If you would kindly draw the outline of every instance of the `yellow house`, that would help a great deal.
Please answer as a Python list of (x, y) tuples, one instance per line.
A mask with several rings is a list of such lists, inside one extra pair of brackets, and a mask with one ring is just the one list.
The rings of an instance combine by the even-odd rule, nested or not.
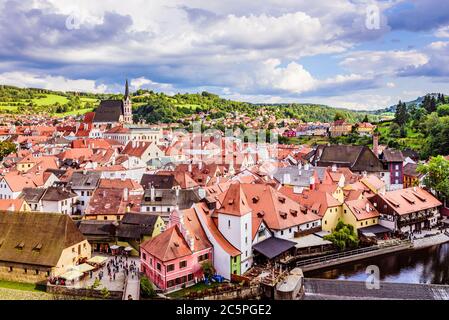
[(69, 216), (64, 214), (29, 212), (17, 212), (12, 214), (0, 213), (0, 280), (33, 283), (45, 281), (50, 277), (62, 275), (76, 265), (83, 259), (91, 257), (91, 246)]
[(346, 201), (343, 205), (342, 219), (344, 223), (352, 225), (356, 230), (360, 228), (366, 227), (378, 224), (380, 214), (372, 204), (366, 199), (358, 199), (356, 200)]
[(341, 218), (342, 207), (343, 206), (340, 205), (332, 207), (328, 207), (323, 216), (322, 217), (322, 230), (332, 232), (335, 228), (337, 224), (339, 219)]

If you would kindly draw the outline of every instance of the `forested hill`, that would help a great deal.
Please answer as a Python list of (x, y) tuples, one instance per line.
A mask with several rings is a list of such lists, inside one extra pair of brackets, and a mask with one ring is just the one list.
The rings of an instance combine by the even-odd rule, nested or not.
[[(284, 119), (293, 118), (301, 120), (305, 122), (314, 122), (318, 121), (325, 122), (333, 121), (337, 113), (348, 121), (352, 122), (361, 121), (364, 117), (366, 113), (328, 107), (323, 105), (303, 104), (256, 104), (234, 101), (221, 98), (217, 95), (206, 92), (194, 94), (178, 94), (171, 96), (161, 93), (157, 93), (150, 91), (137, 90), (133, 98), (134, 105), (137, 106), (134, 111), (136, 120), (142, 118), (152, 123), (157, 122), (173, 122), (197, 114), (204, 113), (211, 119), (215, 119), (226, 118), (237, 114), (247, 116), (254, 119), (258, 116), (274, 116), (278, 119)], [(374, 119), (375, 116), (369, 116)]]
[[(208, 117), (212, 119), (224, 118), (238, 114), (254, 118), (261, 115), (268, 116), (274, 116), (278, 119), (296, 118), (306, 122), (314, 122), (318, 121), (325, 122), (333, 121), (337, 113), (349, 122), (361, 121), (367, 113), (329, 107), (324, 105), (302, 104), (254, 104), (223, 99), (216, 95), (206, 92), (194, 94), (176, 94), (172, 96), (147, 90), (139, 90), (132, 94), (133, 106), (133, 111), (136, 120), (143, 119), (150, 123), (164, 122), (162, 123), (175, 122), (203, 113)], [(83, 114), (95, 109), (101, 99), (120, 99), (124, 96), (117, 94), (97, 94), (85, 92), (64, 92), (32, 88), (21, 88), (0, 85), (0, 113), (36, 114), (41, 113), (54, 114), (62, 116)], [(377, 116), (370, 115), (370, 120), (377, 120)]]

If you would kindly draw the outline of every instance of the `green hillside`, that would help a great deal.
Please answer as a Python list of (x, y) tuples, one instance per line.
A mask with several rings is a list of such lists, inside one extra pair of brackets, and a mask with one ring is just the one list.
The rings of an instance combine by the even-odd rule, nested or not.
[[(217, 119), (221, 120), (238, 115), (243, 115), (254, 119), (262, 115), (266, 118), (273, 116), (277, 119), (296, 119), (306, 122), (314, 122), (318, 121), (325, 122), (333, 121), (337, 114), (350, 122), (362, 121), (366, 113), (328, 107), (323, 105), (303, 104), (254, 104), (223, 99), (216, 95), (206, 92), (194, 94), (176, 94), (172, 96), (162, 93), (144, 90), (139, 90), (132, 95), (135, 120), (143, 119), (150, 123), (160, 123), (181, 122), (187, 118), (202, 113), (206, 114), (207, 119)], [(123, 95), (99, 94), (80, 92), (61, 92), (42, 89), (28, 88), (20, 88), (9, 86), (0, 86), (0, 113), (33, 114), (48, 114), (62, 116), (83, 114), (95, 109), (101, 99), (121, 99)], [(379, 116), (370, 114), (369, 117), (372, 122), (378, 120)], [(188, 121), (184, 121), (187, 126)]]

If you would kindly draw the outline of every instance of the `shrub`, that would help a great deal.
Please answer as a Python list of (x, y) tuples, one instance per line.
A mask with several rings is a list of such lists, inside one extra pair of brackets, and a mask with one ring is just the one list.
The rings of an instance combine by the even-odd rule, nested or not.
[(140, 281), (140, 285), (142, 297), (147, 298), (151, 298), (155, 296), (156, 294), (152, 283), (146, 276), (142, 277)]

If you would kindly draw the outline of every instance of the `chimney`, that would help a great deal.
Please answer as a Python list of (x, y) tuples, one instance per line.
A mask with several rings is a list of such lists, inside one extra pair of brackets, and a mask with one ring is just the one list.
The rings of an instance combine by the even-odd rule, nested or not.
[(194, 237), (190, 237), (190, 239), (189, 243), (191, 251), (194, 252), (194, 246), (195, 240), (194, 242)]
[(376, 134), (374, 134), (373, 137), (373, 152), (377, 158), (379, 155), (379, 136)]
[(305, 170), (308, 171), (310, 167), (310, 166), (307, 162), (304, 167)]
[(337, 172), (337, 166), (338, 165), (334, 164), (332, 166), (332, 172)]
[(155, 202), (155, 189), (153, 185), (151, 185), (150, 190), (150, 195), (152, 203), (154, 200)]
[(188, 172), (191, 173), (192, 171), (192, 166), (191, 162), (188, 166)]
[(203, 164), (201, 160), (198, 165), (199, 170), (202, 170), (203, 166)]
[(135, 148), (136, 146), (136, 142), (134, 139), (132, 142), (132, 148)]
[(124, 201), (128, 201), (129, 192), (128, 188), (124, 188), (123, 191), (123, 199)]
[(367, 202), (365, 206), (365, 210), (366, 212), (370, 212), (370, 206), (368, 202)]
[(175, 189), (175, 194), (177, 198), (179, 197), (180, 189), (178, 188)]
[(310, 178), (310, 190), (314, 190), (315, 188), (315, 178), (316, 177), (312, 176)]

